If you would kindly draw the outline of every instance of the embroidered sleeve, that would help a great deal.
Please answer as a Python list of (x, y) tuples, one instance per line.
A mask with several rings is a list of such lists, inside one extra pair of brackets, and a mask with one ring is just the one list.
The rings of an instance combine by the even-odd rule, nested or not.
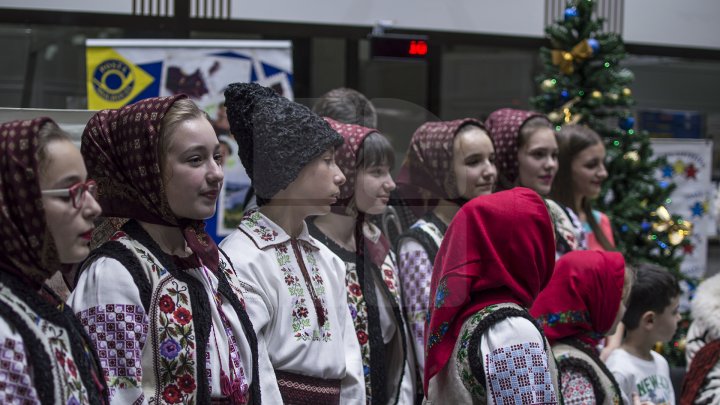
[(402, 290), (403, 303), (407, 314), (410, 331), (418, 362), (418, 369), (422, 370), (424, 366), (424, 332), (430, 292), (430, 282), (433, 263), (430, 262), (428, 254), (419, 243), (411, 239), (406, 239), (401, 245), (399, 252), (399, 261), (398, 266)]
[[(345, 378), (342, 379), (341, 386), (341, 403), (365, 403), (365, 382), (361, 354), (361, 350), (353, 320), (350, 314), (348, 296), (344, 288), (333, 292), (336, 296), (334, 302), (345, 304), (338, 307), (338, 322), (342, 329), (342, 337), (346, 362), (345, 371)], [(345, 273), (345, 265), (339, 258), (335, 258), (332, 262), (336, 267), (328, 273), (341, 275)], [(345, 285), (344, 278), (336, 285)]]
[[(142, 387), (142, 352), (148, 332), (149, 321), (141, 302), (139, 292), (127, 270), (116, 259), (100, 258), (89, 266), (79, 278), (78, 284), (70, 298), (69, 302), (95, 346), (96, 351), (110, 391), (111, 404), (145, 403)], [(160, 298), (159, 306), (171, 305)]]
[(31, 372), (26, 355), (26, 349), (19, 334), (13, 332), (7, 323), (0, 318), (0, 403), (6, 404), (23, 403), (39, 403), (39, 399), (35, 388), (32, 382)]
[(583, 371), (573, 367), (567, 367), (560, 372), (560, 375), (563, 400), (565, 405), (577, 405), (592, 404), (596, 403), (595, 396), (591, 380)]
[(511, 317), (503, 320), (488, 329), (483, 335), (481, 342), (481, 350), (484, 361), (483, 367), (486, 380), (487, 404), (515, 403), (530, 404), (558, 404), (558, 399), (548, 363), (548, 353), (545, 349), (545, 343), (537, 328), (527, 319), (519, 317)]

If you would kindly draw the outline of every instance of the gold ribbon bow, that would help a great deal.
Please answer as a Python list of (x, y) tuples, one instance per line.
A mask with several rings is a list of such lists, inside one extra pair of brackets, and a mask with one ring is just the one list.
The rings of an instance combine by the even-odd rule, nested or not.
[(661, 232), (667, 232), (668, 234), (669, 242), (673, 245), (677, 246), (688, 236), (692, 233), (693, 225), (690, 221), (681, 219), (676, 222), (673, 220), (666, 207), (660, 206), (651, 216), (656, 217), (657, 221), (652, 226), (654, 231)]
[(593, 55), (593, 51), (587, 39), (585, 39), (573, 47), (570, 51), (558, 50), (552, 50), (551, 53), (552, 61), (553, 65), (558, 66), (561, 72), (566, 75), (571, 75), (574, 71), (574, 61), (586, 59)]

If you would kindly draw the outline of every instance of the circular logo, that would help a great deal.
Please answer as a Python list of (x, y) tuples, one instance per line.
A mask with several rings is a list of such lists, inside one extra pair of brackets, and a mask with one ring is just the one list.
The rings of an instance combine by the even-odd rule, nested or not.
[(127, 98), (134, 86), (134, 77), (131, 69), (125, 62), (115, 59), (110, 59), (98, 65), (93, 74), (93, 87), (98, 95), (104, 99), (109, 101), (116, 102)]

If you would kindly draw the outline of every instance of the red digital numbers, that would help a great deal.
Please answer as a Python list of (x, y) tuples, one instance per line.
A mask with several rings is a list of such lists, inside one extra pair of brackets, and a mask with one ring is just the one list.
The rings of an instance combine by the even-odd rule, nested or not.
[(423, 56), (427, 55), (428, 51), (428, 46), (426, 41), (422, 40), (412, 40), (409, 45), (408, 54), (410, 55)]

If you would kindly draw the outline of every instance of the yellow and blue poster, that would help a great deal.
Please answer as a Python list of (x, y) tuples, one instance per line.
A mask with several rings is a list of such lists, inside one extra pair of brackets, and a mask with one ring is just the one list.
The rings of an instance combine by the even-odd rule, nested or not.
[(145, 98), (185, 93), (201, 108), (207, 112), (215, 128), (226, 155), (223, 161), (225, 178), (216, 215), (207, 221), (207, 230), (218, 241), (236, 227), (246, 209), (253, 204), (250, 180), (238, 157), (238, 147), (230, 134), (224, 107), (224, 89), (232, 82), (257, 82), (290, 99), (294, 98), (292, 89), (293, 75), (291, 41), (233, 40), (160, 40), (90, 39), (86, 42), (88, 110), (118, 108)]

